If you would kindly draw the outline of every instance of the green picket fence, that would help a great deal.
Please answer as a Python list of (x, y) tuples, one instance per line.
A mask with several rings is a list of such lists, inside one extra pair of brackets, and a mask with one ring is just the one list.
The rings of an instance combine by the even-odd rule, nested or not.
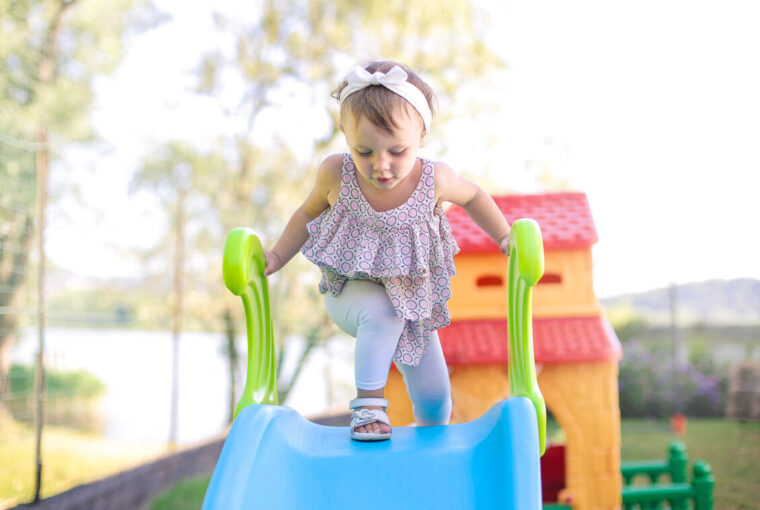
[[(665, 502), (671, 510), (713, 510), (713, 498), (714, 480), (709, 463), (701, 461), (696, 462), (693, 467), (691, 480), (687, 481), (687, 468), (689, 460), (685, 445), (680, 441), (674, 441), (669, 444), (668, 458), (662, 461), (644, 461), (624, 462), (621, 466), (621, 473), (625, 484), (622, 490), (622, 501), (624, 510), (659, 510)], [(632, 485), (634, 478), (644, 476), (649, 479), (650, 485)], [(660, 479), (664, 474), (670, 478), (670, 483), (660, 483)]]

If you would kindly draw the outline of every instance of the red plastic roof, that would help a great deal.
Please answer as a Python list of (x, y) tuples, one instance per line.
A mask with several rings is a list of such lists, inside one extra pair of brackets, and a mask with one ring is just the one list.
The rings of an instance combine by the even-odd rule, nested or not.
[[(582, 193), (552, 193), (553, 194), (495, 196), (493, 198), (510, 224), (520, 218), (531, 218), (537, 221), (541, 229), (545, 249), (580, 249), (587, 248), (599, 241), (586, 195)], [(463, 253), (479, 253), (498, 252), (498, 247), (469, 217), (461, 207), (453, 206), (446, 212), (455, 238)]]
[[(612, 360), (621, 358), (622, 350), (615, 333), (605, 319), (598, 317), (587, 317), (533, 319), (534, 354), (536, 363), (558, 363)], [(457, 321), (438, 331), (442, 347), (448, 364), (459, 365), (501, 363), (507, 362), (507, 320)]]

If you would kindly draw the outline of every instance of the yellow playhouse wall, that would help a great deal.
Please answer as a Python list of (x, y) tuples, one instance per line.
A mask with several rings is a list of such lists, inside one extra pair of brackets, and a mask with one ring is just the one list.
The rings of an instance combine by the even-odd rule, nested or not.
[(565, 432), (566, 440), (566, 493), (572, 498), (574, 510), (585, 510), (618, 509), (621, 505), (622, 478), (620, 472), (620, 417), (618, 395), (618, 364), (614, 361), (600, 363), (579, 363), (545, 366), (539, 375), (538, 381), (548, 407)]
[[(611, 510), (620, 508), (622, 481), (620, 473), (620, 423), (617, 386), (618, 367), (615, 361), (608, 362), (543, 365), (538, 375), (538, 382), (550, 411), (562, 427), (566, 436), (566, 494), (572, 498), (574, 510)], [(506, 397), (509, 392), (507, 367), (500, 365), (456, 366), (451, 371), (453, 410), (452, 423), (463, 422), (478, 418), (497, 401)], [(412, 406), (405, 389), (401, 375), (394, 369), (390, 375), (386, 392), (391, 404), (387, 411), (394, 426), (402, 426), (413, 422)]]
[[(554, 250), (545, 252), (545, 275), (559, 275), (563, 281), (559, 283), (541, 283), (535, 287), (533, 294), (533, 316), (539, 318), (599, 315), (600, 311), (593, 288), (591, 251), (587, 250)], [(507, 258), (501, 254), (460, 254), (455, 257), (457, 275), (451, 279), (452, 295), (449, 305), (453, 321), (489, 318), (505, 318), (507, 313), (506, 281), (507, 269)], [(488, 276), (501, 277), (503, 282), (502, 286), (477, 286), (478, 278)]]

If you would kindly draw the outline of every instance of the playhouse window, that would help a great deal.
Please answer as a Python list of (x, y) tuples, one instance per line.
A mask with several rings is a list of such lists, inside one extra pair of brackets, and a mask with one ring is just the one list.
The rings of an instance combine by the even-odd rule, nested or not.
[(504, 281), (502, 277), (497, 275), (485, 275), (477, 278), (476, 283), (477, 287), (485, 287), (502, 286)]
[[(477, 278), (476, 283), (476, 287), (499, 287), (503, 285), (504, 281), (503, 277), (496, 275), (484, 275)], [(547, 273), (542, 276), (538, 283), (541, 284), (558, 284), (562, 283), (562, 277), (560, 274), (552, 273)]]
[(562, 277), (560, 274), (552, 273), (545, 273), (539, 281), (538, 284), (557, 284), (562, 283)]

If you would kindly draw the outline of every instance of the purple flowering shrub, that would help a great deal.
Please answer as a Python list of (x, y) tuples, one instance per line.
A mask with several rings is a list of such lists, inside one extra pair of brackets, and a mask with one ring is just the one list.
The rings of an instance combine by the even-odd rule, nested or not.
[(696, 363), (686, 363), (680, 364), (674, 374), (672, 359), (669, 353), (648, 349), (639, 341), (633, 338), (624, 342), (624, 355), (620, 364), (619, 379), (619, 400), (622, 417), (642, 417), (663, 418), (671, 416), (676, 410), (694, 417), (722, 417), (728, 378), (712, 365), (709, 359), (703, 359)]

